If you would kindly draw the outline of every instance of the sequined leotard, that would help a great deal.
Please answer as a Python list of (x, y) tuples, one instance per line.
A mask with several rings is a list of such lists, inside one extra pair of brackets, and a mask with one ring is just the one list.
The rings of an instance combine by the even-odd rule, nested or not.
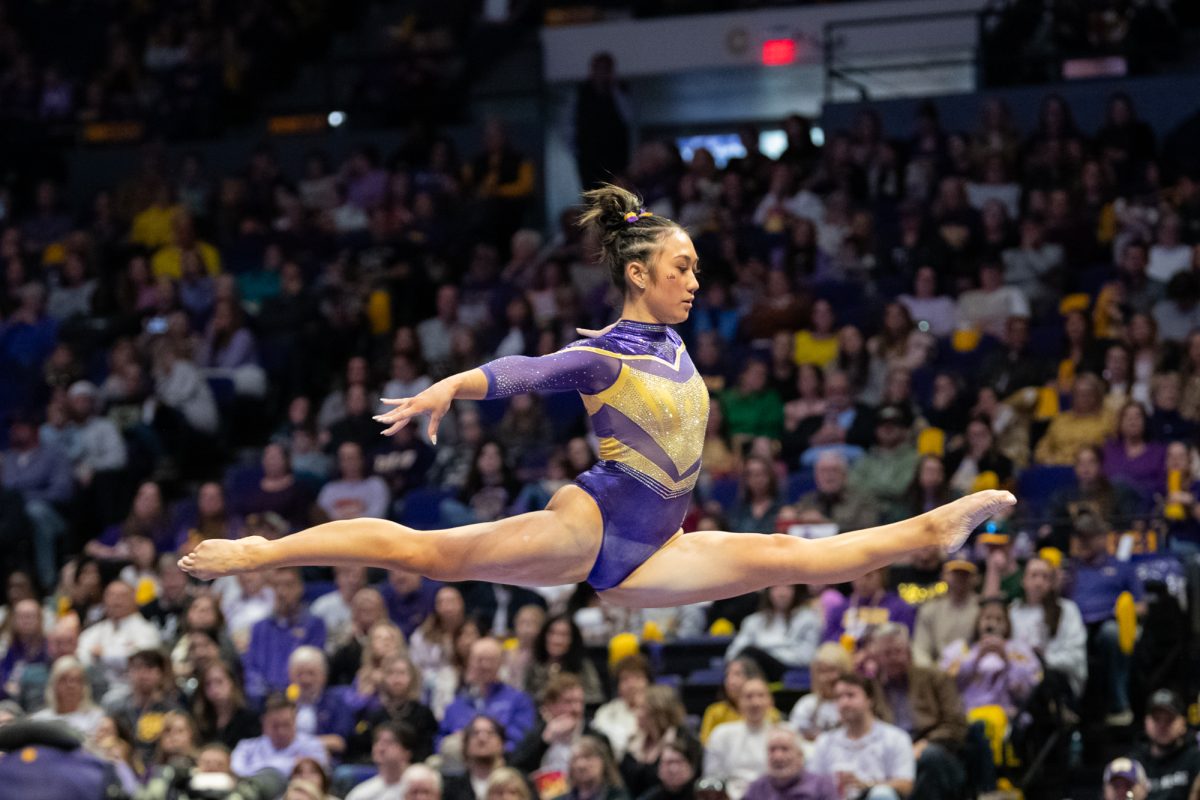
[(514, 356), (499, 359), (481, 367), (488, 379), (488, 399), (528, 392), (579, 391), (600, 442), (600, 461), (575, 481), (595, 499), (604, 520), (604, 535), (599, 555), (586, 580), (599, 591), (617, 586), (679, 530), (698, 476), (709, 407), (708, 392), (678, 335), (667, 326), (622, 320), (598, 338), (576, 341), (556, 353), (538, 358)]

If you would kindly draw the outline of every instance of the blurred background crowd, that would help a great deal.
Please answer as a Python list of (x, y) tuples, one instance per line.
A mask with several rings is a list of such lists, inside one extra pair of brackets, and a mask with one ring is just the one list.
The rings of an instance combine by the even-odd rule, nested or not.
[[(359, 146), (341, 157), (320, 148), (289, 165), (267, 141), (234, 170), (209, 166), (201, 151), (145, 144), (137, 167), (82, 202), (59, 176), (26, 165), (0, 184), (0, 544), (6, 589), (0, 621), (0, 722), (63, 721), (85, 742), (88, 762), (128, 796), (493, 800), (960, 798), (1016, 786), (1027, 796), (1064, 797), (1115, 756), (1102, 782), (1156, 799), (1188, 797), (1200, 772), (1200, 752), (1187, 728), (1196, 691), (1192, 639), (1200, 526), (1200, 168), (1188, 129), (1160, 130), (1140, 119), (1137, 97), (1112, 93), (1102, 116), (1078, 119), (1064, 96), (1046, 92), (1034, 126), (1020, 126), (1003, 100), (980, 96), (974, 126), (946, 127), (933, 100), (920, 104), (907, 127), (890, 128), (869, 104), (836, 131), (796, 113), (779, 122), (787, 147), (769, 157), (753, 124), (738, 130), (743, 154), (729, 159), (652, 136), (633, 144), (616, 63), (600, 52), (576, 95), (579, 183), (618, 182), (691, 230), (703, 268), (701, 296), (680, 332), (713, 397), (698, 488), (684, 528), (818, 537), (903, 519), (980, 488), (1013, 488), (1020, 505), (983, 526), (960, 554), (930, 551), (842, 586), (778, 586), (753, 597), (635, 612), (602, 604), (588, 586), (442, 585), (402, 571), (290, 569), (197, 583), (177, 570), (176, 557), (208, 537), (282, 536), (324, 520), (375, 516), (430, 530), (534, 510), (598, 457), (582, 404), (574, 394), (455, 404), (434, 447), (420, 424), (384, 440), (373, 418), (381, 397), (412, 396), (442, 377), (508, 354), (543, 355), (614, 319), (612, 291), (574, 208), (544, 221), (536, 147), (499, 116), (478, 120), (475, 146), (463, 149), (432, 110), (396, 149)], [(176, 4), (128, 8), (109, 2), (92, 31), (46, 40), (38, 3), (0, 15), (3, 114), (55, 137), (54, 121), (147, 115), (163, 131), (216, 132), (328, 35), (325, 3)], [(407, 42), (435, 75), (467, 41), (497, 44), (497, 30), (445, 29), (421, 15)], [(57, 769), (50, 747), (32, 761)]]

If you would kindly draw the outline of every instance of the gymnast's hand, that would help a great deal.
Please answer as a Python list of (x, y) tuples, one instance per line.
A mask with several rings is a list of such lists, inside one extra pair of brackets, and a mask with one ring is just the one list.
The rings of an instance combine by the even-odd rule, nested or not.
[(437, 441), (437, 430), (442, 419), (447, 412), (456, 395), (456, 388), (449, 379), (434, 384), (414, 397), (395, 399), (382, 398), (383, 403), (396, 407), (373, 418), (377, 421), (391, 426), (381, 432), (387, 436), (391, 436), (406, 426), (411, 419), (419, 415), (428, 414), (430, 418), (427, 430), (431, 442), (436, 445)]

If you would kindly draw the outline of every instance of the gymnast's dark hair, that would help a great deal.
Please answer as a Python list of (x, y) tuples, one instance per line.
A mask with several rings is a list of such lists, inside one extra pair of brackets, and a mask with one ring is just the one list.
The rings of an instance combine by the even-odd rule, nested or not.
[(603, 184), (597, 188), (583, 193), (585, 208), (579, 219), (580, 227), (595, 226), (600, 233), (601, 251), (599, 255), (600, 263), (607, 267), (614, 285), (624, 293), (627, 289), (624, 269), (630, 262), (637, 261), (648, 264), (664, 235), (683, 228), (677, 223), (665, 217), (645, 213), (641, 198), (629, 191), (611, 184)]

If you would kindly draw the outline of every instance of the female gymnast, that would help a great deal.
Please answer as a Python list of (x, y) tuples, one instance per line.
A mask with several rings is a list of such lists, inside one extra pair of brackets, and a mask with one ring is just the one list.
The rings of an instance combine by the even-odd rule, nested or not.
[(953, 551), (982, 522), (1016, 500), (1004, 491), (982, 491), (906, 521), (822, 539), (709, 531), (683, 534), (680, 527), (698, 476), (709, 402), (708, 392), (672, 325), (687, 320), (697, 289), (698, 257), (689, 235), (677, 223), (644, 210), (637, 196), (613, 185), (587, 192), (582, 223), (600, 227), (603, 259), (625, 300), (618, 322), (543, 358), (509, 356), (442, 380), (413, 398), (384, 400), (395, 407), (377, 417), (391, 436), (419, 415), (429, 415), (428, 434), (435, 443), (438, 425), (455, 399), (492, 399), (525, 392), (579, 391), (600, 442), (600, 462), (554, 495), (545, 510), (441, 531), (419, 531), (379, 518), (332, 521), (271, 542), (261, 537), (204, 541), (178, 562), (185, 572), (202, 579), (271, 567), (317, 565), (365, 565), (407, 571), (445, 582), (477, 580), (525, 586), (545, 586), (587, 581), (610, 603), (633, 607), (674, 606), (739, 595), (783, 584), (844, 582), (933, 544)]

